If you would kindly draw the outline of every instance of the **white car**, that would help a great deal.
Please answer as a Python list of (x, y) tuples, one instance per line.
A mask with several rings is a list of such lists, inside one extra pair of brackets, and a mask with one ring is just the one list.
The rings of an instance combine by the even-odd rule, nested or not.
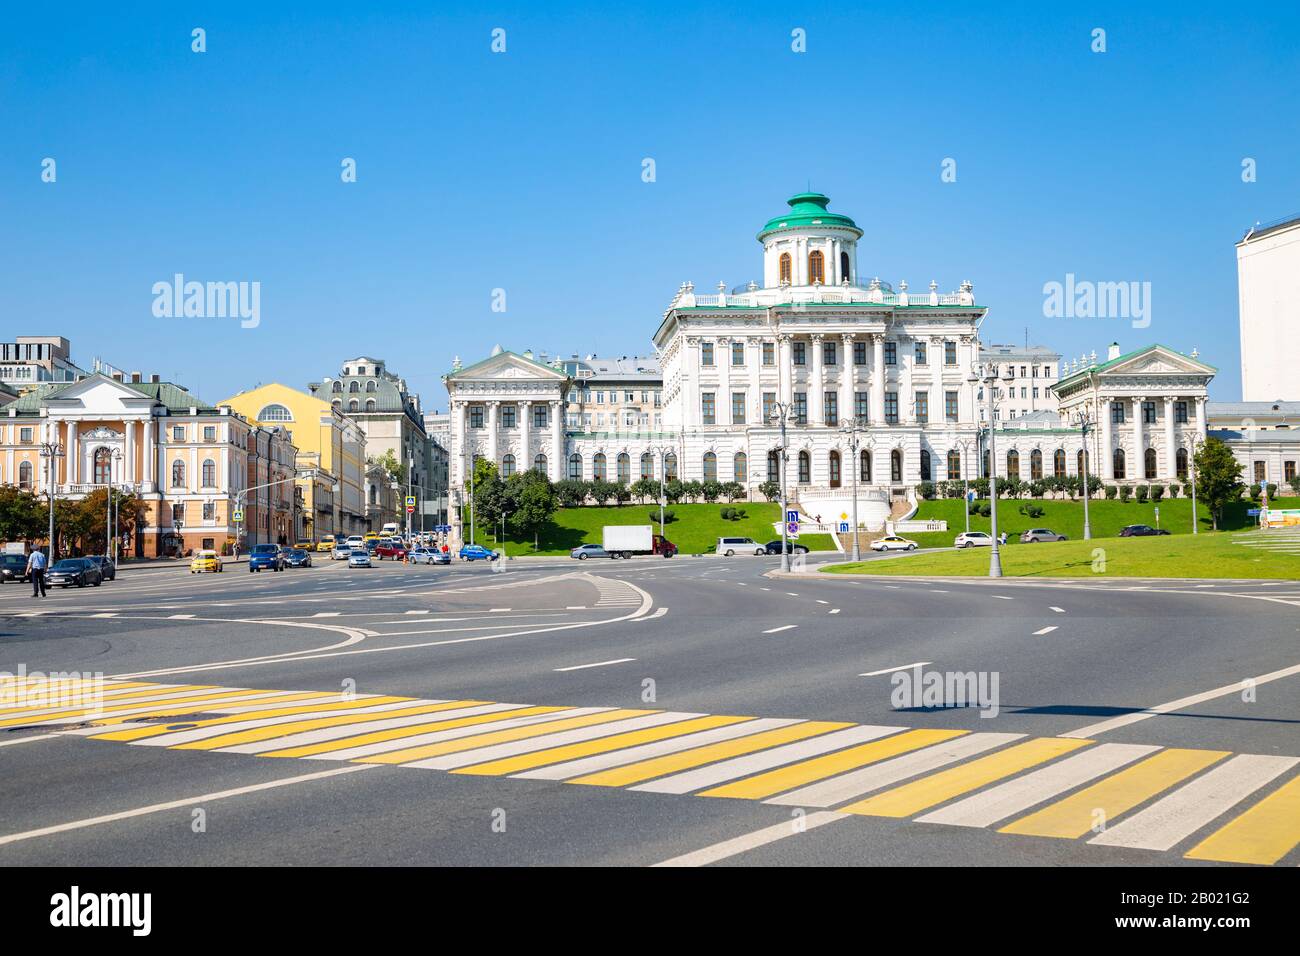
[(909, 551), (916, 550), (919, 545), (915, 542), (896, 535), (888, 535), (874, 541), (871, 546), (871, 550), (880, 552), (893, 551)]
[(371, 560), (368, 550), (364, 547), (351, 550), (348, 557), (348, 568), (360, 567), (364, 567), (368, 568), (373, 566)]
[(351, 547), (345, 544), (336, 544), (331, 551), (331, 560), (346, 560), (349, 556), (351, 552)]
[(723, 537), (718, 539), (715, 554), (730, 557), (737, 553), (747, 553), (757, 555), (767, 554), (765, 546), (757, 543), (753, 539), (745, 537)]
[(965, 548), (985, 546), (992, 546), (993, 540), (989, 534), (984, 532), (973, 531), (960, 534), (954, 539), (954, 546), (958, 548)]

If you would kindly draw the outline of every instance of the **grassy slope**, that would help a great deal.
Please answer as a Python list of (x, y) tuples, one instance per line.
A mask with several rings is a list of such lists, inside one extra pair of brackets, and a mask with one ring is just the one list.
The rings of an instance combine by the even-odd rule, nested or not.
[[(1108, 576), (1123, 577), (1264, 578), (1300, 579), (1300, 555), (1257, 550), (1236, 542), (1232, 533), (1207, 534), (1124, 539), (1118, 538), (1012, 546), (1002, 551), (1003, 572), (1005, 576), (1078, 577)], [(988, 548), (917, 555), (882, 561), (840, 565), (828, 570), (838, 573), (920, 575), (986, 576), (989, 564)]]
[[(665, 526), (665, 534), (684, 554), (711, 553), (719, 536), (750, 537), (761, 544), (774, 539), (773, 523), (780, 515), (779, 504), (763, 502), (740, 502), (730, 506), (745, 510), (746, 518), (736, 521), (723, 520), (720, 515), (724, 504), (680, 504), (670, 507), (677, 519)], [(540, 534), (536, 552), (532, 549), (533, 542), (512, 537), (505, 543), (509, 554), (563, 555), (582, 543), (600, 543), (604, 525), (653, 525), (658, 530), (658, 509), (653, 504), (612, 507), (561, 508), (556, 513), (551, 526)], [(813, 550), (836, 550), (830, 535), (804, 535), (799, 541)], [(475, 540), (492, 546), (497, 541), (490, 531), (481, 525)]]

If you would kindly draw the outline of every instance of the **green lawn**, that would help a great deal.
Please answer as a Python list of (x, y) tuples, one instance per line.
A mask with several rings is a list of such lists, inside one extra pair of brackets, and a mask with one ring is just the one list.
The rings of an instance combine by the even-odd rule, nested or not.
[[(670, 507), (677, 519), (665, 525), (665, 535), (684, 554), (712, 553), (718, 536), (750, 537), (761, 544), (774, 539), (773, 523), (781, 516), (779, 504), (764, 502), (739, 502), (733, 505), (715, 504), (680, 504)], [(538, 546), (534, 551), (533, 541), (510, 537), (505, 544), (508, 553), (514, 555), (563, 555), (582, 543), (600, 543), (604, 525), (653, 525), (658, 531), (658, 509), (654, 504), (599, 507), (561, 508), (555, 514), (552, 525), (539, 535)], [(831, 535), (803, 535), (798, 541), (812, 550), (836, 550)], [(475, 541), (492, 547), (499, 543), (489, 528), (478, 525)], [(722, 520), (720, 512), (725, 507), (744, 509), (746, 517), (739, 520)]]
[[(1049, 528), (1074, 540), (1083, 538), (1083, 501), (1046, 499), (1000, 499), (998, 503), (999, 532), (1005, 531), (1010, 540), (1031, 527)], [(1122, 527), (1131, 524), (1157, 525), (1154, 504), (1093, 499), (1088, 503), (1093, 538), (1114, 537)], [(924, 547), (951, 547), (954, 537), (965, 529), (962, 499), (938, 499), (921, 502), (916, 519), (946, 519), (948, 532), (909, 533), (905, 536)], [(1191, 533), (1192, 502), (1188, 497), (1159, 501), (1159, 527), (1177, 535)], [(1240, 530), (1254, 527), (1256, 521), (1246, 515), (1246, 509), (1257, 506), (1247, 501), (1233, 503), (1226, 511), (1223, 530)], [(969, 523), (972, 531), (990, 531), (990, 519), (972, 515)], [(1044, 513), (1040, 518), (1028, 518), (1017, 510), (1028, 503), (1043, 507)], [(1300, 508), (1300, 498), (1275, 499), (1274, 506), (1281, 508)], [(1198, 510), (1201, 531), (1208, 531), (1211, 526), (1208, 512), (1202, 504)]]
[[(1113, 538), (1013, 546), (1002, 549), (1002, 567), (1006, 577), (1109, 577), (1263, 578), (1300, 579), (1300, 555), (1257, 550), (1236, 542), (1231, 531), (1190, 535), (1138, 538)], [(988, 574), (989, 548), (914, 555), (887, 560), (837, 565), (826, 570), (833, 573), (903, 575), (984, 576)]]

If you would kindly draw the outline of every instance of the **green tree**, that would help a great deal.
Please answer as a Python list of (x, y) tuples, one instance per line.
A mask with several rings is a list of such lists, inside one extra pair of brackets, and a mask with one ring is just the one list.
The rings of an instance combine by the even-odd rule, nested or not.
[(490, 526), (499, 520), (506, 504), (505, 483), (499, 476), (496, 465), (483, 458), (476, 459), (474, 470), (473, 515), (475, 526)]
[(588, 489), (587, 483), (579, 479), (564, 479), (554, 485), (554, 489), (562, 507), (581, 507), (586, 498)]
[(760, 484), (758, 487), (759, 492), (766, 497), (769, 502), (774, 502), (779, 501), (781, 491), (779, 482), (773, 479), (769, 479)]
[(0, 539), (8, 541), (20, 541), (44, 537), (47, 533), (48, 519), (47, 502), (32, 492), (9, 485), (0, 485)]
[(534, 470), (529, 470), (511, 476), (505, 483), (506, 510), (509, 512), (507, 522), (517, 535), (525, 539), (535, 537), (541, 529), (549, 525), (559, 504), (559, 497), (554, 487), (544, 474)]
[(603, 506), (612, 498), (616, 496), (617, 488), (616, 484), (605, 479), (593, 479), (588, 485), (588, 494), (597, 505)]
[(632, 494), (637, 498), (638, 502), (643, 503), (648, 499), (653, 500), (657, 500), (659, 485), (655, 479), (651, 478), (641, 478), (631, 485)]
[(1225, 443), (1215, 437), (1208, 437), (1201, 445), (1194, 457), (1196, 490), (1199, 501), (1204, 503), (1210, 512), (1213, 530), (1217, 530), (1227, 504), (1240, 498), (1244, 487), (1241, 477), (1242, 467)]
[[(392, 479), (403, 485), (406, 481), (406, 466), (405, 462), (399, 462), (393, 449), (387, 449), (382, 455), (369, 458), (369, 462), (381, 465)], [(489, 465), (492, 465), (481, 458), (476, 461)]]

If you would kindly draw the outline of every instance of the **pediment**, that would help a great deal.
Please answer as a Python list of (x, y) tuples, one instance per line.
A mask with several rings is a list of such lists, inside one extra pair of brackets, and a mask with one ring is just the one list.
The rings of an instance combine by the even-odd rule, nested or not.
[(564, 373), (521, 356), (508, 352), (503, 352), (462, 370), (451, 373), (448, 377), (449, 381), (486, 380), (536, 381), (549, 383), (565, 381), (567, 377)]
[(1215, 371), (1208, 366), (1185, 355), (1160, 346), (1156, 346), (1132, 357), (1121, 363), (1105, 369), (1103, 375), (1166, 375), (1175, 374), (1212, 375)]
[(47, 407), (64, 409), (80, 409), (89, 412), (106, 413), (130, 410), (135, 411), (148, 408), (154, 403), (151, 397), (97, 372), (62, 389), (56, 394), (46, 399)]

